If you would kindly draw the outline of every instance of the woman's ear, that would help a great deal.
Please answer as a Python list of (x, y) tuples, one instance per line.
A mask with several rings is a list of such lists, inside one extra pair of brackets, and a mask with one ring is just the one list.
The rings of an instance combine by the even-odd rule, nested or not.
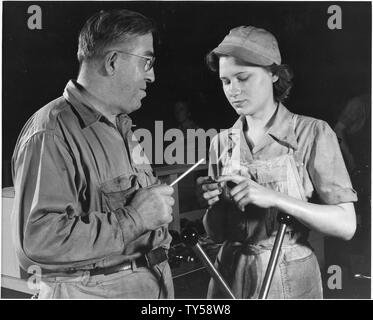
[(273, 83), (277, 82), (279, 78), (278, 75), (272, 75), (272, 81)]

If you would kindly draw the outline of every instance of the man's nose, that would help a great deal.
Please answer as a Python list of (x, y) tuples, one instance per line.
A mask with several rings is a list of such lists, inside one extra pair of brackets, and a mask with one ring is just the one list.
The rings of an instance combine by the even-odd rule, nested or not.
[(153, 83), (155, 80), (155, 75), (154, 68), (152, 68), (145, 73), (145, 78), (146, 82)]

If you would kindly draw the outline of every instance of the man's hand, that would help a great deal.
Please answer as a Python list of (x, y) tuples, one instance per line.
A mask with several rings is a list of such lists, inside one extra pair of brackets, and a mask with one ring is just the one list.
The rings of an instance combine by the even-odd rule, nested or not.
[(203, 207), (210, 206), (219, 201), (219, 195), (221, 194), (222, 190), (218, 183), (210, 177), (206, 176), (208, 177), (199, 177), (196, 182), (197, 184), (197, 197), (199, 202)]
[(242, 211), (244, 211), (245, 206), (250, 203), (259, 207), (265, 208), (269, 208), (275, 206), (275, 202), (279, 193), (271, 189), (262, 186), (249, 178), (238, 175), (224, 175), (226, 176), (221, 176), (216, 180), (219, 182), (227, 182), (231, 181), (238, 185), (232, 188), (229, 192), (231, 199), (238, 207)]
[(136, 191), (135, 195), (130, 204), (139, 213), (142, 218), (146, 230), (154, 230), (158, 228), (163, 225), (168, 224), (173, 220), (172, 213), (172, 207), (175, 201), (171, 196), (175, 190), (173, 188), (165, 184), (160, 184), (140, 189)]

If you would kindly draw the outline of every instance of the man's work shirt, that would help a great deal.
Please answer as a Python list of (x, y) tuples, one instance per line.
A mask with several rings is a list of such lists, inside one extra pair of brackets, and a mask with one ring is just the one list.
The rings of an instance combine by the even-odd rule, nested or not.
[[(328, 124), (324, 121), (305, 116), (295, 115), (289, 111), (280, 103), (275, 113), (271, 119), (269, 128), (261, 140), (251, 150), (246, 141), (243, 131), (244, 117), (240, 117), (231, 129), (225, 131), (214, 137), (210, 150), (209, 176), (215, 177), (226, 174), (237, 174), (248, 177), (270, 189), (272, 184), (277, 187), (285, 181), (287, 174), (285, 169), (271, 164), (285, 155), (291, 155), (294, 160), (294, 171), (300, 182), (299, 187), (306, 201), (313, 199), (317, 202), (332, 205), (357, 201), (356, 191), (352, 189), (350, 178), (346, 169), (336, 136)], [(263, 218), (267, 209), (249, 206), (245, 209), (249, 212), (242, 213), (230, 202), (219, 201), (215, 206), (224, 206), (219, 209), (227, 212), (224, 228), (224, 238), (239, 241), (256, 241), (261, 240), (265, 232), (257, 228), (263, 228), (266, 223), (259, 223)], [(262, 163), (269, 171), (261, 170)], [(241, 229), (246, 230), (246, 234), (240, 234)], [(210, 230), (214, 230), (214, 226), (210, 226)], [(215, 238), (222, 238), (216, 234)], [(272, 225), (270, 231), (274, 230)]]
[(75, 82), (71, 81), (66, 86), (63, 96), (51, 102), (33, 115), (27, 122), (18, 139), (12, 160), (15, 191), (15, 203), (13, 215), (15, 231), (15, 239), (21, 264), (26, 269), (31, 263), (53, 270), (87, 269), (115, 265), (122, 262), (134, 259), (154, 248), (161, 246), (168, 248), (171, 239), (166, 226), (150, 232), (144, 229), (142, 219), (136, 210), (129, 205), (135, 190), (142, 187), (146, 187), (157, 182), (149, 164), (140, 164), (133, 159), (134, 149), (139, 148), (139, 144), (133, 139), (131, 118), (124, 114), (117, 116), (117, 126), (113, 125), (109, 120), (91, 106), (84, 93)]

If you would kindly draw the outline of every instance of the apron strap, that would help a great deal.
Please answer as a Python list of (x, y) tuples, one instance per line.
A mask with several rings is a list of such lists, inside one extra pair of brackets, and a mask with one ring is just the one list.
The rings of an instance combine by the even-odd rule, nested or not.
[[(302, 183), (297, 167), (294, 155), (294, 151), (291, 147), (289, 153), (289, 161), (287, 170), (288, 190), (288, 194), (291, 196), (296, 197), (304, 201), (307, 201), (305, 190)], [(295, 113), (293, 119), (293, 130), (295, 133), (296, 122), (298, 117)]]

